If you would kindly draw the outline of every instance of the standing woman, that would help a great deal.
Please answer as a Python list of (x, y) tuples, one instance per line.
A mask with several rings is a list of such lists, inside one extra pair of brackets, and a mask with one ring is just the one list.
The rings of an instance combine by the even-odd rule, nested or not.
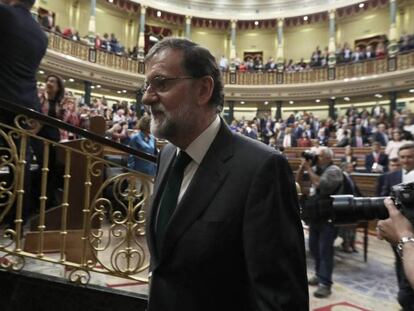
[[(151, 118), (148, 116), (143, 116), (138, 122), (137, 128), (138, 132), (131, 137), (129, 144), (131, 148), (150, 154), (155, 155), (157, 154), (156, 143), (155, 137), (150, 133), (150, 126)], [(155, 176), (156, 170), (156, 164), (139, 158), (132, 155), (130, 155), (128, 159), (128, 168), (138, 171), (151, 176)]]
[[(54, 118), (58, 118), (60, 110), (60, 104), (63, 99), (65, 92), (64, 84), (62, 79), (58, 75), (51, 75), (47, 76), (45, 83), (45, 90), (43, 94), (40, 99), (41, 107), (41, 113), (49, 116)], [(59, 141), (60, 137), (59, 130), (55, 128), (48, 126), (43, 126), (39, 133), (39, 135), (45, 138), (55, 141)]]
[[(66, 97), (62, 100), (61, 107), (63, 108), (61, 108), (58, 116), (62, 121), (66, 123), (74, 126), (79, 127), (81, 122), (80, 119), (80, 115), (77, 109), (76, 99), (73, 97)], [(60, 136), (61, 140), (71, 140), (77, 137), (75, 134), (64, 130), (60, 130)]]
[[(40, 97), (40, 112), (54, 118), (58, 118), (60, 114), (60, 104), (65, 94), (65, 90), (63, 81), (58, 75), (51, 75), (47, 76), (44, 94)], [(56, 147), (50, 145), (49, 156), (49, 170), (47, 188), (47, 199), (46, 204), (48, 208), (57, 206), (59, 204), (57, 199), (56, 190), (61, 183), (62, 179), (61, 168), (56, 157)], [(43, 141), (39, 139), (32, 139), (31, 143), (38, 165), (38, 181), (41, 177), (41, 171), (43, 166), (44, 146)], [(51, 141), (58, 142), (60, 141), (60, 134), (59, 129), (48, 125), (43, 125), (37, 135)], [(37, 189), (37, 193), (40, 195), (40, 189)], [(40, 182), (37, 184), (40, 186)]]

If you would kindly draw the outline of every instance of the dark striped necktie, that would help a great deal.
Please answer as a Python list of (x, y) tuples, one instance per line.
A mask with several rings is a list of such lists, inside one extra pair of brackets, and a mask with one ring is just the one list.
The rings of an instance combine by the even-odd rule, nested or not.
[(169, 173), (167, 182), (160, 201), (158, 216), (156, 224), (156, 238), (158, 250), (160, 250), (166, 229), (168, 223), (177, 205), (178, 198), (180, 191), (181, 186), (184, 175), (184, 171), (187, 166), (192, 160), (190, 156), (184, 151), (180, 151), (176, 158), (175, 158)]

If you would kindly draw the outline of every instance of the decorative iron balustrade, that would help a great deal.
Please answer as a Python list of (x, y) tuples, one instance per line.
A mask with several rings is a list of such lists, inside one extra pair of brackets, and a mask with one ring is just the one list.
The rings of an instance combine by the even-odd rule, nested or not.
[[(303, 71), (293, 72), (284, 71), (279, 73), (277, 72), (236, 72), (232, 73), (228, 72), (223, 72), (223, 84), (253, 85), (295, 84), (321, 82), (332, 80), (339, 80), (350, 79), (370, 75), (379, 75), (389, 71), (402, 70), (414, 67), (414, 51), (397, 54), (396, 58), (387, 58), (366, 60), (353, 63), (339, 64), (330, 69), (327, 67), (311, 68)], [(135, 73), (143, 73), (144, 69), (138, 60), (97, 49), (91, 46), (81, 42), (76, 42), (56, 34), (50, 32), (49, 39), (49, 49), (87, 61), (91, 62), (116, 70), (120, 70)]]
[[(95, 272), (144, 282), (148, 281), (146, 273), (148, 262), (145, 238), (145, 213), (153, 183), (152, 177), (128, 169), (105, 158), (105, 148), (104, 144), (85, 138), (64, 143), (58, 143), (42, 137), (37, 134), (43, 123), (20, 114), (14, 120), (14, 124), (0, 123), (0, 268), (17, 271), (25, 268), (27, 258), (60, 265), (69, 271), (66, 276), (70, 281), (85, 284), (90, 282), (91, 272)], [(34, 201), (27, 200), (30, 193), (26, 188), (29, 168), (27, 153), (28, 149), (35, 141), (40, 142), (43, 149), (42, 167), (40, 167), (40, 175), (32, 185), (40, 184), (40, 196)], [(60, 162), (62, 183), (61, 199), (57, 206), (48, 209), (48, 190), (49, 176), (56, 167), (54, 161)], [(28, 210), (33, 211), (37, 205), (38, 209), (29, 219), (25, 216)], [(73, 128), (78, 134), (82, 134), (84, 130)], [(6, 221), (12, 219), (12, 225), (6, 225)], [(57, 119), (49, 123), (60, 123)], [(146, 157), (153, 163), (154, 158)], [(95, 140), (106, 140), (102, 137)], [(94, 136), (90, 133), (85, 135)], [(114, 144), (110, 146), (113, 150)]]
[(63, 54), (72, 56), (76, 58), (94, 63), (116, 70), (120, 70), (134, 73), (138, 73), (139, 62), (131, 58), (113, 53), (98, 49), (95, 49), (93, 45), (92, 46), (83, 42), (77, 42), (65, 37), (53, 33), (49, 33), (49, 49), (50, 49)]
[(249, 85), (264, 85), (287, 84), (299, 84), (304, 83), (309, 84), (317, 82), (324, 82), (332, 80), (343, 80), (384, 74), (389, 71), (404, 70), (414, 67), (414, 51), (411, 52), (398, 54), (395, 58), (387, 58), (367, 60), (358, 62), (343, 64), (339, 64), (332, 68), (322, 67), (306, 69), (302, 71), (294, 72), (282, 71), (284, 72), (246, 72), (242, 73), (238, 72), (227, 72), (223, 73), (223, 82), (226, 84)]

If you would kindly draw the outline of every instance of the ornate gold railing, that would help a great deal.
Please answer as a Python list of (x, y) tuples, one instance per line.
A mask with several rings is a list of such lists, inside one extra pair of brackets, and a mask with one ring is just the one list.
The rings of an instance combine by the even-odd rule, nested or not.
[[(66, 272), (66, 276), (70, 281), (85, 284), (91, 280), (91, 271), (143, 282), (147, 282), (148, 258), (145, 239), (145, 212), (153, 182), (151, 177), (125, 168), (104, 158), (105, 146), (87, 138), (61, 144), (36, 135), (42, 123), (19, 114), (12, 125), (0, 122), (0, 268), (17, 271), (25, 268), (27, 258), (37, 259), (38, 263), (45, 262), (62, 265)], [(40, 168), (41, 176), (33, 185), (40, 182), (40, 196), (35, 202), (27, 199), (28, 193), (25, 180), (28, 176), (27, 150), (34, 141), (41, 142), (43, 149), (43, 167)], [(63, 191), (59, 204), (51, 209), (47, 209), (49, 176), (55, 167), (53, 163), (57, 158), (62, 165)], [(120, 171), (108, 178), (104, 172), (115, 168)], [(33, 212), (30, 219), (24, 217), (29, 210)], [(4, 223), (11, 217), (12, 225)], [(33, 214), (37, 204), (40, 208)]]
[[(252, 85), (296, 84), (305, 83), (323, 82), (330, 80), (340, 80), (386, 73), (389, 69), (387, 58), (362, 61), (356, 63), (340, 64), (335, 67), (335, 74), (329, 76), (327, 67), (321, 68), (313, 68), (298, 72), (283, 72), (281, 76), (274, 72), (270, 73), (264, 72), (249, 72), (243, 73), (237, 72), (233, 75), (229, 72), (223, 73), (223, 80), (225, 84)], [(120, 70), (134, 73), (138, 73), (139, 65), (138, 60), (108, 52), (94, 49), (94, 47), (80, 42), (76, 42), (50, 32), (49, 39), (49, 48), (64, 54), (70, 55), (77, 58), (95, 63), (116, 70)], [(402, 70), (414, 67), (414, 51), (407, 53), (397, 54), (396, 61), (395, 70)]]
[[(328, 79), (328, 67), (320, 68), (313, 68), (298, 72), (285, 72), (278, 74), (274, 72), (270, 73), (256, 72), (249, 72), (243, 73), (237, 72), (233, 75), (229, 72), (223, 73), (223, 80), (225, 84), (250, 85), (264, 85), (287, 84), (313, 83), (318, 82), (322, 82), (330, 80), (341, 80), (373, 75), (379, 75), (388, 72), (388, 59), (384, 58), (380, 59), (368, 60), (355, 63), (342, 64), (335, 66), (335, 74), (334, 78)], [(399, 54), (396, 57), (396, 70), (404, 70), (414, 67), (414, 51), (409, 53)]]

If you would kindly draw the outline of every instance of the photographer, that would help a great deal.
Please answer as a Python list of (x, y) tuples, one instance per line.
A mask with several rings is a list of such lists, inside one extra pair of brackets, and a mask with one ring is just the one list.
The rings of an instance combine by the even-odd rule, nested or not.
[[(400, 147), (398, 153), (399, 161), (401, 164), (401, 169), (385, 175), (382, 179), (382, 186), (380, 190), (380, 196), (387, 196), (391, 195), (391, 190), (392, 186), (402, 183), (414, 182), (414, 143), (406, 143)], [(398, 296), (398, 301), (404, 310), (414, 310), (414, 291), (411, 287), (404, 273), (403, 264), (397, 253), (397, 251), (393, 248), (395, 255), (395, 263), (399, 289)]]
[(386, 240), (395, 246), (400, 246), (401, 251), (400, 256), (405, 260), (402, 260), (405, 276), (413, 289), (414, 287), (414, 230), (412, 225), (408, 219), (398, 210), (391, 199), (387, 198), (384, 203), (388, 210), (390, 217), (389, 219), (379, 221), (377, 225), (377, 230), (380, 237)]
[[(333, 245), (337, 235), (337, 229), (331, 222), (323, 220), (311, 220), (309, 224), (309, 246), (311, 254), (315, 261), (315, 276), (309, 279), (308, 284), (314, 286), (318, 285), (318, 289), (314, 292), (314, 296), (318, 298), (327, 298), (331, 293), (334, 251)], [(343, 185), (343, 175), (341, 169), (337, 166), (333, 164), (333, 153), (331, 149), (327, 147), (320, 147), (316, 152), (313, 160), (311, 155), (305, 153), (297, 174), (296, 181), (300, 184), (302, 180), (304, 171), (307, 171), (312, 184), (310, 191), (310, 200), (316, 200), (328, 197), (339, 192)], [(316, 165), (312, 166), (313, 161), (316, 160)]]

